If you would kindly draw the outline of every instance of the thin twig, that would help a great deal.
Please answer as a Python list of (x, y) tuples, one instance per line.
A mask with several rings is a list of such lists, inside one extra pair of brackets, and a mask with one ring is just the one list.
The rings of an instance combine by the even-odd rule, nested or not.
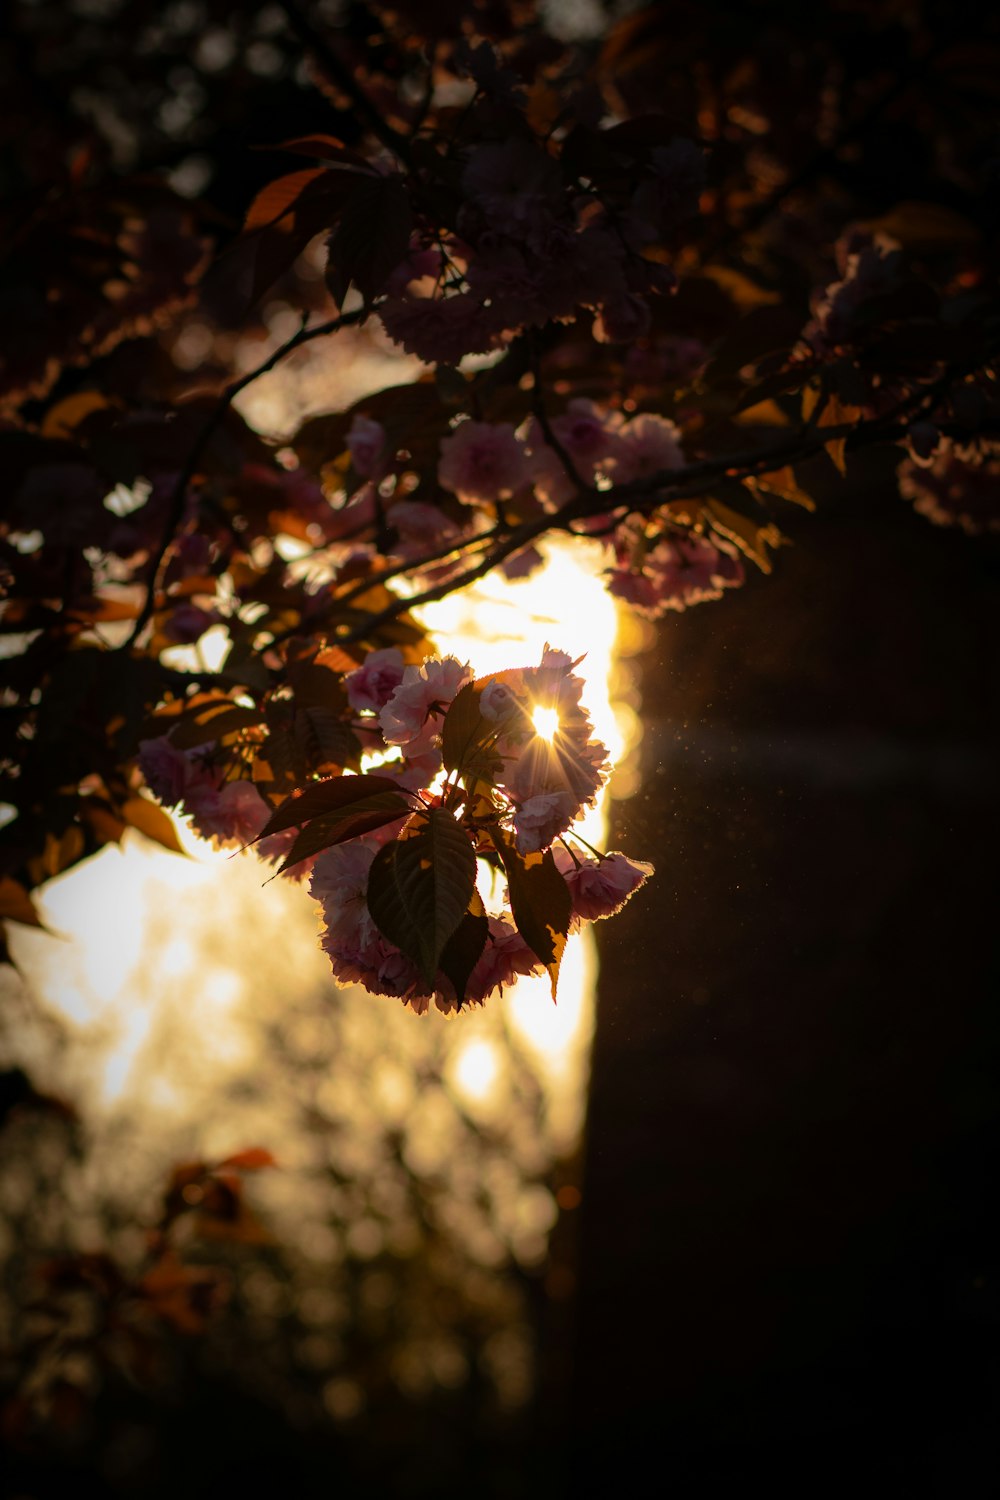
[(129, 649), (134, 645), (151, 617), (155, 606), (156, 587), (162, 565), (183, 517), (188, 488), (195, 474), (204, 451), (228, 413), (236, 397), (251, 384), (272, 369), (294, 350), (315, 339), (359, 322), (364, 315), (364, 309), (357, 309), (311, 327), (305, 325), (276, 349), (260, 364), (225, 387), (221, 393), (189, 450), (171, 493), (167, 516), (158, 546), (148, 565), (146, 596), (131, 633), (120, 649)]
[(350, 69), (341, 59), (316, 27), (296, 0), (281, 0), (281, 6), (290, 28), (308, 52), (312, 52), (331, 82), (352, 101), (356, 114), (373, 136), (405, 163), (409, 164), (411, 157), (409, 142), (386, 121), (361, 87)]

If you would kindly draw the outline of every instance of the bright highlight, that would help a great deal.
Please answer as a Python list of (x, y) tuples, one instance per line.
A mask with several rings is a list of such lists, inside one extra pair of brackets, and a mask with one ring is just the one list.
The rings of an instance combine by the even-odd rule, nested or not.
[(548, 741), (552, 741), (559, 727), (559, 717), (556, 710), (539, 705), (534, 708), (532, 720), (535, 731), (538, 736)]

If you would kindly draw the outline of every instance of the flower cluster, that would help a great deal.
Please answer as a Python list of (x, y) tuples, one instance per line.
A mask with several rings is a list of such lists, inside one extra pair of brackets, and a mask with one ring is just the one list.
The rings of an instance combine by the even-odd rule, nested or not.
[[(293, 841), (287, 832), (259, 839), (271, 811), (252, 782), (241, 776), (227, 778), (227, 758), (213, 741), (189, 750), (178, 749), (166, 735), (140, 741), (139, 768), (150, 791), (165, 806), (189, 818), (193, 831), (217, 848), (239, 849), (253, 842), (259, 858), (276, 865), (285, 858)], [(308, 874), (313, 862), (306, 860), (288, 870), (291, 877), (302, 881)]]
[(622, 564), (609, 570), (608, 589), (615, 597), (626, 600), (639, 614), (656, 619), (669, 611), (682, 611), (692, 605), (719, 598), (724, 589), (739, 586), (744, 580), (743, 564), (733, 549), (723, 541), (692, 534), (661, 538), (639, 561), (622, 559)]
[(391, 339), (429, 363), (457, 364), (463, 356), (496, 348), (519, 331), (573, 320), (583, 308), (592, 313), (594, 336), (601, 342), (628, 344), (650, 332), (652, 317), (649, 298), (675, 289), (675, 277), (661, 259), (648, 253), (696, 211), (705, 168), (701, 151), (693, 142), (677, 139), (652, 150), (629, 195), (610, 211), (575, 182), (553, 151), (535, 139), (517, 138), (504, 141), (484, 140), (466, 149), (460, 182), (464, 199), (454, 234), (436, 251), (417, 233), (405, 259), (389, 279), (379, 315)]
[(1000, 445), (983, 441), (967, 449), (957, 447), (949, 438), (939, 437), (924, 457), (919, 449), (900, 464), (898, 474), (900, 495), (913, 502), (916, 511), (937, 525), (959, 526), (969, 534), (1000, 530)]
[(215, 758), (213, 742), (186, 751), (176, 748), (167, 735), (140, 741), (139, 766), (146, 784), (161, 803), (190, 817), (194, 831), (217, 847), (236, 847), (247, 843), (258, 835), (268, 816), (267, 806), (252, 783), (244, 779), (226, 779), (224, 763)]
[[(433, 1002), (444, 1012), (482, 1001), (526, 974), (555, 973), (559, 956), (542, 950), (531, 926), (533, 899), (554, 933), (615, 913), (653, 870), (620, 854), (593, 856), (563, 839), (586, 806), (592, 805), (608, 772), (608, 755), (580, 701), (584, 686), (568, 654), (547, 647), (538, 666), (512, 670), (476, 682), (470, 668), (451, 656), (405, 667), (398, 650), (373, 651), (344, 681), (351, 707), (379, 729), (386, 745), (398, 747), (403, 760), (383, 766), (378, 787), (394, 785), (410, 798), (405, 817), (319, 852), (309, 886), (324, 915), (322, 943), (339, 983), (360, 983), (372, 993), (397, 997), (421, 1013)], [(503, 909), (488, 913), (474, 886), (467, 893), (469, 917), (479, 912), (477, 946), (458, 994), (453, 971), (420, 967), (418, 933), (410, 943), (395, 941), (377, 924), (371, 887), (380, 857), (392, 843), (405, 851), (408, 839), (421, 837), (433, 812), (479, 856), (507, 873), (508, 891)], [(410, 882), (445, 880), (430, 856)], [(523, 894), (542, 869), (540, 895)], [(510, 893), (511, 870), (522, 887), (513, 900)], [(548, 721), (549, 733), (540, 733), (537, 724)], [(367, 789), (358, 778), (358, 798)]]

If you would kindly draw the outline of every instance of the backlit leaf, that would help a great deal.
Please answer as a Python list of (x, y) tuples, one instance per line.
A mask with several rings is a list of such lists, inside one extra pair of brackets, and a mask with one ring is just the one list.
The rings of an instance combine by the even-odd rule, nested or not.
[(258, 149), (288, 152), (330, 162), (356, 167), (371, 176), (373, 170), (370, 163), (361, 155), (347, 147), (344, 143), (334, 136), (317, 133), (312, 135), (292, 139), (271, 147), (263, 147)]
[(2, 877), (0, 881), (0, 920), (13, 920), (25, 925), (41, 927), (43, 924), (27, 890), (20, 882), (10, 877)]
[(798, 484), (793, 469), (789, 464), (780, 469), (757, 475), (749, 481), (756, 488), (762, 489), (784, 500), (797, 504), (810, 511), (815, 511), (815, 502)]
[(294, 826), (300, 827), (313, 818), (340, 812), (375, 796), (393, 797), (399, 809), (397, 817), (413, 809), (413, 799), (391, 778), (372, 774), (331, 778), (308, 785), (298, 794), (282, 803), (265, 825), (260, 834), (262, 838)]
[(475, 885), (476, 861), (471, 841), (449, 812), (435, 807), (409, 837), (393, 841), (378, 851), (370, 869), (367, 897), (372, 918), (385, 937), (416, 963), (426, 983), (432, 984), (444, 949), (466, 914)]
[(441, 951), (438, 967), (453, 986), (459, 1007), (464, 1004), (469, 979), (484, 950), (489, 932), (489, 924), (482, 901), (474, 890), (470, 907)]
[(276, 1162), (272, 1153), (264, 1147), (252, 1147), (234, 1154), (226, 1158), (218, 1164), (220, 1168), (234, 1168), (238, 1170), (259, 1170), (263, 1168), (275, 1166)]
[(341, 811), (328, 813), (311, 820), (297, 835), (289, 852), (279, 867), (278, 873), (282, 873), (303, 860), (351, 839), (376, 830), (396, 821), (412, 810), (399, 794), (381, 793), (364, 799)]
[(171, 742), (179, 749), (190, 749), (210, 741), (217, 741), (227, 735), (258, 726), (263, 722), (263, 714), (258, 710), (249, 708), (233, 703), (231, 699), (217, 699), (192, 714), (182, 716), (181, 722), (169, 730)]
[(767, 548), (779, 546), (782, 539), (780, 531), (772, 524), (761, 525), (754, 520), (733, 510), (714, 497), (705, 502), (704, 509), (711, 522), (713, 529), (734, 544), (765, 573), (770, 573), (772, 568)]
[(173, 822), (166, 812), (156, 802), (141, 796), (135, 796), (126, 800), (119, 809), (121, 817), (131, 826), (139, 830), (142, 834), (174, 852), (183, 853), (183, 847), (180, 842)]
[(281, 177), (267, 184), (255, 197), (247, 213), (243, 228), (248, 231), (272, 225), (291, 211), (302, 194), (310, 185), (326, 175), (326, 169), (321, 167), (300, 170)]
[(442, 752), (445, 769), (455, 771), (464, 777), (471, 776), (484, 781), (495, 781), (502, 768), (502, 759), (487, 742), (496, 735), (496, 726), (485, 720), (480, 711), (482, 684), (468, 683), (459, 691), (446, 713), (442, 728)]
[(521, 855), (512, 839), (496, 830), (494, 836), (498, 853), (506, 875), (514, 921), (523, 939), (544, 965), (550, 977), (553, 999), (555, 999), (558, 974), (572, 912), (572, 902), (568, 886), (556, 867), (551, 851)]

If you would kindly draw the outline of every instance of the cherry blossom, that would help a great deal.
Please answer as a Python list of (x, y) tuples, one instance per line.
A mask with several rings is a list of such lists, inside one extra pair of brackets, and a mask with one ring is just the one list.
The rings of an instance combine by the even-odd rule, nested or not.
[(641, 614), (655, 619), (669, 610), (682, 611), (691, 605), (720, 597), (723, 589), (740, 585), (744, 578), (743, 564), (732, 552), (704, 537), (691, 535), (661, 540), (643, 559), (641, 565), (609, 569), (607, 588), (612, 595), (628, 602)]
[(512, 923), (503, 916), (489, 916), (488, 921), (489, 933), (483, 953), (473, 970), (467, 985), (467, 998), (479, 1004), (495, 992), (502, 993), (504, 986), (514, 985), (519, 976), (527, 976), (543, 972), (543, 966)]
[(916, 511), (937, 525), (958, 526), (971, 535), (1000, 529), (1000, 444), (983, 442), (968, 451), (958, 448), (949, 438), (941, 438), (929, 462), (922, 464), (912, 458), (905, 459), (898, 468), (900, 495), (913, 502)]
[(396, 647), (371, 652), (359, 668), (345, 676), (344, 684), (351, 707), (360, 711), (379, 712), (402, 681), (405, 669), (402, 654)]
[(401, 681), (381, 709), (379, 721), (388, 744), (408, 745), (420, 736), (433, 706), (445, 708), (465, 683), (472, 680), (472, 668), (449, 656), (442, 659), (430, 658), (421, 665), (406, 667)]
[(642, 413), (623, 425), (619, 434), (615, 451), (608, 463), (614, 483), (625, 483), (664, 471), (682, 468), (685, 462), (678, 430), (672, 421), (653, 413)]
[(577, 851), (571, 853), (560, 843), (553, 848), (553, 857), (570, 890), (575, 918), (594, 921), (606, 918), (620, 911), (626, 902), (655, 872), (652, 864), (632, 860), (620, 852), (610, 852), (599, 859)]
[(198, 783), (187, 790), (184, 801), (184, 810), (189, 813), (195, 830), (218, 847), (241, 846), (257, 837), (269, 816), (267, 806), (252, 783), (246, 780), (236, 780), (217, 788), (205, 783)]
[(378, 482), (387, 475), (389, 468), (388, 438), (385, 429), (381, 423), (359, 414), (354, 416), (346, 440), (354, 469), (360, 477)]
[(441, 441), (438, 481), (465, 504), (489, 503), (508, 498), (529, 482), (531, 471), (526, 449), (516, 436), (514, 428), (509, 423), (490, 423), (467, 420)]

